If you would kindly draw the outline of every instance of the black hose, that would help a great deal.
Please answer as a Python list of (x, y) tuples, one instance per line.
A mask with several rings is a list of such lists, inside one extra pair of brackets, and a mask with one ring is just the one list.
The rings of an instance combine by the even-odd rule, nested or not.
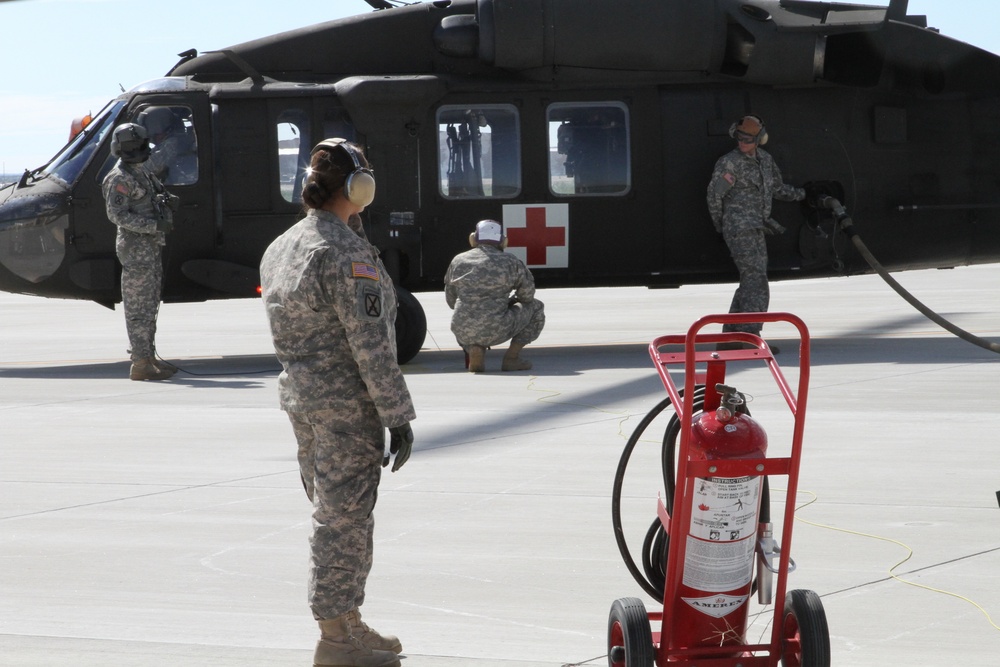
[[(614, 479), (612, 494), (612, 521), (616, 542), (625, 565), (635, 580), (646, 593), (662, 603), (663, 595), (663, 584), (657, 586), (640, 572), (625, 540), (621, 517), (621, 500), (624, 477), (631, 456), (642, 434), (661, 412), (672, 404), (669, 395), (655, 406), (639, 423), (627, 442), (621, 456)], [(643, 549), (648, 550), (655, 536), (655, 527), (651, 526), (647, 534)], [(660, 524), (657, 516), (656, 524)]]
[[(642, 573), (638, 568), (625, 540), (621, 519), (621, 498), (624, 476), (633, 451), (646, 429), (672, 402), (668, 396), (655, 406), (636, 427), (625, 446), (615, 476), (612, 494), (612, 519), (617, 545), (627, 568), (637, 583), (652, 597), (662, 604), (669, 546), (669, 536), (658, 516), (654, 518), (644, 538), (641, 557)], [(668, 514), (673, 512), (673, 502), (676, 483), (676, 453), (681, 424), (675, 411), (665, 429), (661, 447), (661, 463), (665, 492), (663, 500)], [(759, 523), (770, 522), (769, 480), (765, 476), (762, 487)], [(698, 415), (704, 408), (705, 385), (696, 385), (694, 392), (692, 414)], [(740, 414), (750, 415), (745, 403), (736, 408)], [(756, 580), (751, 588), (756, 591)], [(679, 392), (683, 397), (683, 389)]]
[[(633, 432), (626, 444), (617, 468), (612, 491), (612, 521), (617, 545), (627, 568), (637, 583), (652, 597), (662, 603), (665, 583), (665, 570), (669, 545), (669, 538), (658, 516), (654, 519), (646, 533), (641, 553), (642, 571), (638, 567), (626, 543), (621, 518), (621, 497), (624, 478), (632, 453), (647, 428), (672, 403), (669, 395), (650, 410)], [(671, 416), (664, 433), (661, 449), (661, 470), (665, 487), (664, 503), (668, 512), (672, 511), (673, 498), (676, 480), (675, 461), (677, 438), (680, 432), (680, 422), (675, 411)], [(696, 415), (703, 409), (705, 386), (699, 384), (695, 389), (693, 410)], [(679, 392), (683, 398), (683, 389)]]
[(897, 282), (872, 254), (857, 233), (853, 226), (853, 222), (840, 203), (832, 197), (822, 198), (820, 204), (834, 211), (841, 228), (848, 236), (859, 252), (873, 270), (900, 296), (916, 309), (932, 321), (956, 336), (966, 341), (990, 351), (1000, 353), (1000, 344), (988, 341), (958, 327), (931, 310), (913, 296)]

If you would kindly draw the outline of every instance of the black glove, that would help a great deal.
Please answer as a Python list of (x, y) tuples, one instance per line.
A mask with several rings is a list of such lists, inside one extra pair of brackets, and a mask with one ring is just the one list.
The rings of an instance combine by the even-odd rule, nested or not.
[(157, 231), (165, 234), (170, 232), (173, 228), (173, 224), (171, 220), (167, 219), (161, 219), (157, 221), (156, 226)]
[(382, 464), (385, 468), (388, 464), (392, 454), (396, 456), (391, 471), (395, 472), (404, 465), (410, 456), (413, 442), (413, 432), (408, 422), (401, 425), (389, 428), (390, 434), (390, 454), (385, 455)]

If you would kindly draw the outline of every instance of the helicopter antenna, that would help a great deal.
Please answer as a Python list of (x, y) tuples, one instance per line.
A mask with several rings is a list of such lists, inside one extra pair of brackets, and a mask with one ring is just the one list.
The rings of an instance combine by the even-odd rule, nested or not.
[(886, 20), (905, 21), (907, 14), (909, 0), (890, 0), (886, 15)]

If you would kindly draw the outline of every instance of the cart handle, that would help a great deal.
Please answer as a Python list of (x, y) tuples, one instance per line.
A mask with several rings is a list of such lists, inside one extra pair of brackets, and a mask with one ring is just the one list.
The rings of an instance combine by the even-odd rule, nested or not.
[[(649, 353), (682, 423), (685, 415), (690, 415), (693, 408), (693, 398), (696, 362), (757, 359), (766, 363), (793, 415), (804, 407), (810, 372), (810, 336), (805, 323), (797, 316), (787, 312), (736, 313), (705, 315), (690, 326), (686, 335), (674, 334), (657, 337), (649, 344)], [(800, 341), (800, 359), (798, 391), (792, 392), (766, 342), (758, 336), (743, 332), (731, 332), (700, 334), (701, 329), (711, 324), (740, 324), (757, 322), (786, 322), (795, 326), (799, 333)], [(720, 352), (710, 351), (695, 352), (695, 343), (718, 343), (722, 342), (741, 342), (749, 344), (757, 349)], [(682, 363), (685, 377), (684, 396), (683, 400), (672, 378), (666, 370), (665, 364)], [(666, 345), (684, 345), (683, 359), (675, 354), (661, 354), (660, 348)]]

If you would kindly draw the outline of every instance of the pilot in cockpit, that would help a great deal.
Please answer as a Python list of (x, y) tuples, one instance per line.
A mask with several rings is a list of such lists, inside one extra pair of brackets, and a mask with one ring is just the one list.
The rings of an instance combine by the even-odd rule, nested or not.
[(146, 129), (152, 145), (152, 153), (148, 161), (150, 170), (166, 185), (189, 185), (195, 183), (198, 177), (197, 144), (193, 128), (188, 128), (182, 117), (169, 107), (161, 106), (147, 108), (138, 115), (136, 121)]

